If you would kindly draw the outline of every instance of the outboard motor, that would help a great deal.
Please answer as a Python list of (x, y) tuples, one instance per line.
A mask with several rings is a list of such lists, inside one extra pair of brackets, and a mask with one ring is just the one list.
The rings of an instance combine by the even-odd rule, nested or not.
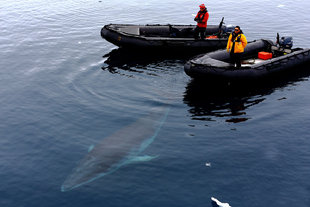
[(281, 37), (281, 38), (278, 43), (279, 43), (279, 46), (285, 49), (291, 49), (293, 45), (293, 38), (291, 37)]
[(276, 57), (288, 54), (292, 52), (292, 49), (291, 49), (293, 45), (293, 38), (289, 36), (289, 37), (280, 37), (279, 33), (277, 33), (276, 41), (276, 45), (272, 45), (271, 48), (272, 54), (273, 52), (273, 57)]
[(224, 29), (224, 33), (232, 33), (234, 30), (235, 26), (231, 25), (227, 25)]
[(224, 17), (222, 17), (222, 19), (219, 25), (219, 30), (217, 35), (219, 39), (220, 38), (224, 36), (226, 37), (230, 35), (229, 34), (233, 32), (234, 30), (234, 26), (230, 25), (226, 26), (223, 25), (225, 25), (224, 21)]

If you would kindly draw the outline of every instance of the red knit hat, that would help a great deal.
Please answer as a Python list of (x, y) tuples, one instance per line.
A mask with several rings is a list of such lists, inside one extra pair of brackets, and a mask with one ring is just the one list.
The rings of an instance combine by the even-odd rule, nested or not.
[(198, 6), (203, 9), (206, 7), (204, 6), (206, 5), (202, 4)]

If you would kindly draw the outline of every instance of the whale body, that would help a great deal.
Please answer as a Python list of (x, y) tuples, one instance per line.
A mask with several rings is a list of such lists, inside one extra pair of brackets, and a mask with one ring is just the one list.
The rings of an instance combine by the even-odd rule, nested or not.
[(169, 107), (161, 107), (152, 110), (152, 112), (148, 115), (140, 118), (133, 123), (121, 129), (109, 136), (105, 138), (98, 144), (90, 147), (87, 155), (80, 161), (78, 165), (66, 179), (60, 188), (62, 192), (68, 191), (76, 188), (82, 185), (93, 181), (101, 177), (111, 173), (123, 166), (133, 162), (146, 161), (152, 160), (155, 157), (143, 155), (140, 154), (153, 142), (165, 120), (169, 112)]

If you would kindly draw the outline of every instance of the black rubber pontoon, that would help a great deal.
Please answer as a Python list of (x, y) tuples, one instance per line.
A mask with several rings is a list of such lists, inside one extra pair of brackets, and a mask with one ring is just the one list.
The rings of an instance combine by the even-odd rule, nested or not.
[(233, 27), (229, 27), (223, 26), (221, 21), (220, 25), (208, 25), (206, 32), (207, 38), (203, 40), (194, 40), (194, 31), (195, 25), (143, 25), (121, 24), (110, 24), (103, 27), (101, 31), (101, 36), (108, 41), (120, 47), (126, 48), (143, 49), (156, 49), (163, 50), (167, 49), (180, 50), (193, 50), (208, 51), (216, 49), (224, 48), (226, 45), (229, 33)]
[[(230, 55), (225, 49), (207, 53), (196, 57), (187, 62), (184, 67), (185, 73), (193, 78), (217, 78), (229, 80), (241, 80), (239, 79), (248, 80), (266, 77), (276, 73), (286, 71), (296, 66), (310, 61), (310, 49), (294, 48), (296, 49), (288, 49), (277, 47), (271, 40), (258, 40), (248, 44), (245, 49), (244, 56), (241, 68), (235, 68), (230, 62)], [(273, 53), (273, 58), (266, 60), (258, 59), (258, 52), (262, 51)]]

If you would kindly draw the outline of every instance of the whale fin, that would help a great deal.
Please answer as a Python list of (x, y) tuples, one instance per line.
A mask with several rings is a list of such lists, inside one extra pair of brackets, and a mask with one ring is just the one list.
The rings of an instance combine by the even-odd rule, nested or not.
[(136, 156), (131, 159), (130, 162), (142, 162), (149, 161), (158, 157), (159, 156), (151, 156), (145, 155), (143, 156)]
[(91, 152), (95, 146), (96, 145), (90, 145), (89, 149), (88, 147), (88, 152)]

